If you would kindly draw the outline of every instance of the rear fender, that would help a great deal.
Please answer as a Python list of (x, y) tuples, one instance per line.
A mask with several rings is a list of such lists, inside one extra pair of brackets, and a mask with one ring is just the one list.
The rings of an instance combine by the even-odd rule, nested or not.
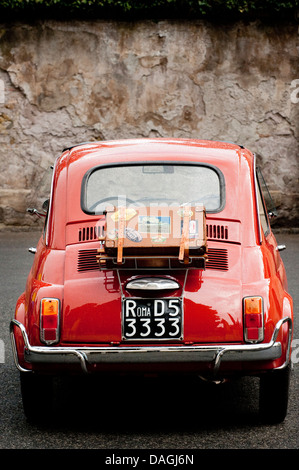
[[(63, 307), (63, 286), (57, 285), (53, 285), (45, 283), (41, 281), (34, 280), (32, 284), (31, 294), (29, 300), (28, 304), (27, 311), (25, 311), (25, 322), (23, 323), (27, 331), (28, 337), (31, 345), (41, 345), (40, 336), (40, 310), (41, 300), (44, 298), (56, 298), (60, 300), (61, 310)], [(61, 320), (61, 314), (60, 316), (60, 322)]]

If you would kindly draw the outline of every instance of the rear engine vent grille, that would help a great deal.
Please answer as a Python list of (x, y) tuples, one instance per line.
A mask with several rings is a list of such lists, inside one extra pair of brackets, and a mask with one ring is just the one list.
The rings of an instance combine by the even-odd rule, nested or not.
[(208, 250), (208, 260), (206, 264), (206, 268), (209, 269), (219, 270), (223, 271), (227, 271), (228, 269), (228, 254), (226, 249), (210, 248)]
[(223, 225), (209, 224), (207, 224), (206, 227), (206, 234), (208, 239), (215, 239), (224, 240), (228, 240), (228, 227)]
[(79, 250), (78, 259), (78, 272), (82, 272), (95, 270), (99, 270), (99, 265), (97, 261), (96, 254), (97, 256), (97, 249), (92, 249), (88, 250)]
[[(228, 271), (228, 254), (226, 249), (210, 248), (208, 250), (208, 260), (206, 264), (206, 269), (211, 269), (224, 271)], [(97, 249), (91, 249), (87, 250), (79, 250), (78, 259), (78, 272), (83, 272), (88, 271), (99, 270), (99, 267), (96, 256), (98, 252), (97, 253)]]
[(99, 225), (97, 226), (89, 226), (81, 228), (79, 230), (78, 236), (79, 242), (96, 240), (100, 237), (104, 237), (104, 227), (103, 225)]
[[(98, 239), (98, 237), (104, 237), (104, 228), (103, 224), (98, 226), (92, 226), (80, 228), (78, 235), (79, 242), (85, 241), (89, 241)], [(206, 232), (207, 238), (212, 239), (224, 240), (228, 240), (228, 227), (223, 225), (211, 224), (206, 224)]]
[[(98, 237), (104, 237), (104, 228), (103, 224), (98, 226), (92, 226), (80, 228), (78, 235), (79, 242), (85, 241), (89, 241), (98, 239)], [(206, 232), (207, 238), (212, 239), (224, 240), (228, 240), (228, 227), (223, 225), (207, 224), (206, 227)]]

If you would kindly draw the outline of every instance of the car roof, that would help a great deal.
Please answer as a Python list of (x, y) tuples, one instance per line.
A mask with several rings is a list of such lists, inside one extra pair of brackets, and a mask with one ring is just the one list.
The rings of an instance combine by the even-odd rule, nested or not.
[(222, 141), (205, 140), (174, 138), (159, 138), (157, 139), (130, 139), (90, 142), (84, 142), (64, 149), (60, 158), (64, 165), (78, 168), (87, 169), (97, 165), (104, 164), (122, 162), (138, 162), (153, 160), (165, 161), (164, 160), (185, 162), (190, 161), (200, 162), (200, 160), (213, 162), (222, 161), (233, 163), (238, 161), (242, 154), (248, 159), (252, 160), (253, 155), (241, 145)]
[(170, 139), (168, 138), (163, 138), (149, 139), (143, 138), (139, 139), (126, 139), (107, 141), (92, 141), (82, 142), (63, 149), (63, 152), (69, 150), (84, 146), (91, 146), (98, 145), (99, 147), (106, 146), (113, 147), (111, 146), (134, 145), (144, 145), (148, 143), (179, 144), (185, 143), (186, 145), (190, 145), (201, 146), (207, 148), (229, 148), (234, 147), (244, 148), (244, 146), (234, 143), (235, 142), (221, 141), (206, 140), (175, 138)]

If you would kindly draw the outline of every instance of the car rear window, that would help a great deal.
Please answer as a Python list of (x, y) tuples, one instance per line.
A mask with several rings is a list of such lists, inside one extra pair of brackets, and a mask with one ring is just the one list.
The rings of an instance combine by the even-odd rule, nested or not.
[(108, 205), (118, 206), (122, 205), (131, 206), (166, 204), (172, 205), (193, 204), (204, 204), (207, 212), (219, 212), (224, 207), (224, 177), (218, 168), (209, 165), (199, 164), (158, 163), (153, 163), (117, 165), (95, 167), (88, 171), (83, 179), (81, 201), (83, 211), (92, 214), (102, 214)]

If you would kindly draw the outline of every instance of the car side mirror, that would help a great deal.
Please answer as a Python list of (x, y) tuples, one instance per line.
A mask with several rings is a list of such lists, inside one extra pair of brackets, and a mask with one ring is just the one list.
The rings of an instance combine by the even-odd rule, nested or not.
[(278, 245), (277, 246), (277, 251), (282, 251), (286, 249), (286, 245), (282, 244)]
[(37, 210), (36, 208), (27, 208), (27, 212), (33, 215), (37, 215), (39, 218), (46, 217), (49, 205), (49, 199), (46, 199), (43, 204), (42, 207), (42, 212)]
[(46, 213), (45, 212), (41, 212), (39, 211), (35, 208), (27, 208), (27, 212), (31, 214), (32, 215), (37, 215), (39, 218), (46, 217)]

